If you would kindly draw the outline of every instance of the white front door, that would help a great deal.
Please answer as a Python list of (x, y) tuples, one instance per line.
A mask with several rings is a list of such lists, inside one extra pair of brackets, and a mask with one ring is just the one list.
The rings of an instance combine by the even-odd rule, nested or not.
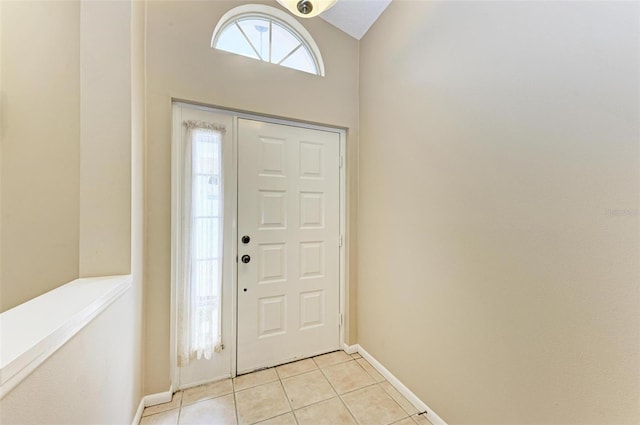
[(238, 273), (237, 372), (241, 373), (339, 349), (339, 151), (339, 133), (330, 132), (242, 119), (238, 119)]

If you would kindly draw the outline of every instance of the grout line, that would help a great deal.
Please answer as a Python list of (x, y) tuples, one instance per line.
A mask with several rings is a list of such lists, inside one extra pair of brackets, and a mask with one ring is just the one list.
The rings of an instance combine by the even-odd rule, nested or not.
[(288, 404), (290, 408), (290, 412), (294, 412), (292, 411), (294, 410), (292, 405), (285, 387), (284, 386), (281, 379), (280, 381), (279, 381), (279, 382), (284, 394)]
[(358, 420), (355, 417), (351, 411), (345, 403), (341, 396), (326, 375), (322, 369), (323, 368), (319, 368), (321, 372), (329, 384), (337, 395), (337, 397), (342, 404), (347, 410), (357, 425), (358, 424), (359, 424)]
[(276, 376), (276, 379), (274, 380), (263, 382), (259, 384), (254, 385), (238, 390), (235, 389), (235, 379), (239, 378), (238, 377), (238, 376), (236, 378), (232, 378), (234, 382), (234, 392), (240, 392), (263, 385), (278, 381), (280, 378), (275, 369), (275, 367), (269, 367), (271, 368), (267, 368), (252, 372), (242, 375), (238, 375), (241, 376), (246, 376), (255, 373), (257, 373), (269, 370), (269, 369), (273, 369)]
[(288, 376), (284, 377), (282, 377), (277, 369), (279, 367), (284, 365), (280, 365), (276, 367), (276, 373), (278, 376), (280, 380), (284, 380), (288, 379), (305, 374), (306, 373), (312, 372), (320, 369), (312, 358), (308, 358), (306, 359), (298, 360), (294, 362), (288, 363), (287, 364), (295, 363), (295, 362), (307, 360), (311, 360), (315, 367), (314, 369), (307, 370), (302, 372), (298, 372)]
[[(410, 414), (396, 401), (382, 387), (379, 382), (374, 383), (358, 389), (353, 390), (340, 395), (339, 396), (349, 411), (351, 410), (342, 397), (348, 395), (352, 394), (356, 392), (370, 388), (375, 386), (379, 387), (382, 392), (389, 397), (390, 400), (397, 405), (397, 406), (406, 416), (402, 417), (397, 421), (392, 423), (392, 425), (396, 423), (404, 420), (407, 418), (411, 418), (412, 415)], [(352, 412), (352, 416), (356, 417)], [(359, 424), (357, 420), (355, 421)]]
[(235, 385), (234, 378), (231, 378), (232, 390), (233, 397), (234, 403), (234, 411), (236, 422), (236, 424), (239, 424), (239, 416), (237, 403), (236, 396)]
[[(379, 373), (367, 360), (361, 357), (360, 358), (354, 359), (353, 360), (360, 365), (371, 378), (376, 382), (382, 382), (386, 381), (386, 378)], [(360, 360), (361, 360), (365, 363), (376, 373), (383, 379), (382, 381), (378, 381), (376, 377), (375, 377), (361, 364)]]
[[(277, 380), (271, 381), (257, 385), (238, 391), (239, 392), (243, 392), (247, 390), (256, 388), (258, 387), (275, 383), (279, 383), (282, 389), (288, 404), (290, 408), (290, 411), (278, 414), (274, 416), (263, 418), (256, 422), (251, 422), (252, 425), (275, 418), (281, 416), (285, 415), (288, 413), (293, 413), (292, 407), (288, 399), (286, 391), (279, 377)], [(237, 403), (236, 406), (236, 420), (239, 424), (239, 415), (237, 409)], [(234, 403), (235, 399), (237, 393), (234, 385)]]
[(410, 401), (405, 397), (391, 384), (385, 379), (385, 380), (377, 384), (381, 384), (383, 382), (387, 382), (391, 387), (391, 389), (395, 390), (401, 398), (402, 399), (407, 402), (409, 406), (414, 407), (412, 408), (418, 412), (416, 413), (411, 413), (407, 411), (407, 409), (400, 404), (391, 393), (391, 392), (380, 385), (383, 390), (398, 404), (400, 405), (400, 406), (410, 417), (421, 413)]
[[(331, 399), (335, 397), (330, 397), (329, 399), (321, 400), (299, 408), (294, 410), (294, 409), (289, 399), (288, 394), (284, 386), (282, 377), (280, 378), (280, 382), (283, 388), (284, 392), (291, 409), (291, 412), (294, 418), (295, 422), (299, 425), (299, 422), (295, 413), (296, 410), (299, 410), (313, 405), (318, 404)], [(288, 379), (308, 373), (319, 371), (332, 388), (337, 395), (337, 393), (331, 384), (328, 380), (324, 375), (319, 367), (315, 369), (285, 378)], [(314, 363), (315, 365), (315, 360)]]
[(356, 424), (360, 424), (360, 423), (357, 419), (354, 414), (351, 410), (348, 405), (347, 406), (345, 402), (340, 396), (338, 397), (340, 401), (350, 414), (356, 423)]
[(369, 388), (374, 386), (378, 384), (379, 383), (372, 383), (374, 384), (369, 384), (359, 388), (352, 390), (346, 392), (342, 394), (339, 394), (340, 397), (351, 394), (355, 392)]
[[(176, 425), (180, 424), (180, 420), (182, 412), (182, 399), (181, 397), (180, 406), (178, 408), (178, 413), (176, 423)], [(184, 395), (183, 393), (182, 398)], [(175, 397), (175, 394), (174, 395)]]
[[(275, 382), (279, 382), (289, 406), (290, 411), (272, 417), (261, 419), (261, 421), (268, 420), (291, 413), (297, 425), (300, 425), (295, 411), (303, 409), (338, 398), (343, 405), (357, 424), (360, 424), (342, 397), (364, 389), (369, 388), (375, 385), (379, 386), (385, 394), (405, 412), (407, 416), (398, 420), (401, 421), (410, 417), (412, 421), (414, 416), (422, 413), (420, 412), (413, 415), (409, 414), (380, 384), (389, 381), (385, 380), (376, 383), (375, 380), (358, 361), (349, 355), (349, 359), (321, 367), (318, 364), (315, 360), (317, 356), (310, 358), (317, 368), (309, 370), (294, 375), (288, 376), (283, 379), (288, 379), (319, 370), (334, 392), (335, 395), (327, 399), (318, 401), (299, 408), (294, 410), (283, 382), (282, 378), (275, 367), (262, 369), (264, 370), (273, 369), (276, 375), (276, 380), (266, 382), (239, 390), (236, 389), (235, 379), (230, 377), (234, 402), (234, 410), (236, 421), (239, 425), (239, 415), (236, 394), (257, 387)], [(374, 382), (359, 388), (339, 394), (335, 387), (325, 373), (324, 369), (338, 365), (347, 363), (353, 360)], [(184, 393), (182, 390), (183, 396), (180, 402), (178, 416), (178, 425), (181, 416), (184, 399)], [(289, 363), (305, 360), (306, 359), (300, 359)], [(256, 371), (249, 373), (261, 372)], [(362, 356), (361, 358), (366, 361)], [(227, 395), (227, 394), (218, 397)]]

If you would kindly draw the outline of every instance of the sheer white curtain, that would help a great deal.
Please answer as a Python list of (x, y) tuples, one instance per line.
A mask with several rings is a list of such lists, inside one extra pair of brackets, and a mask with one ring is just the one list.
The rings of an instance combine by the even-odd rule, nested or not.
[(215, 124), (199, 121), (185, 121), (186, 135), (184, 141), (181, 198), (181, 232), (179, 244), (180, 260), (177, 283), (178, 345), (178, 366), (187, 366), (192, 359), (211, 358), (213, 353), (222, 351), (221, 318), (223, 218), (222, 163), (222, 139), (226, 128)]

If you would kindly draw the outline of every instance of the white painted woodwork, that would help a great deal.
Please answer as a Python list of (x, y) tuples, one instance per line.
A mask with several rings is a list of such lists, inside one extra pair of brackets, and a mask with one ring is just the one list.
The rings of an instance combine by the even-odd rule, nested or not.
[[(339, 133), (268, 123), (246, 119), (238, 119), (238, 287), (237, 372), (241, 373), (333, 350), (339, 349), (339, 223), (340, 215), (339, 192), (339, 164), (340, 146)], [(244, 245), (240, 239), (245, 234), (252, 240)], [(243, 255), (250, 255), (251, 261), (246, 264), (241, 261)]]

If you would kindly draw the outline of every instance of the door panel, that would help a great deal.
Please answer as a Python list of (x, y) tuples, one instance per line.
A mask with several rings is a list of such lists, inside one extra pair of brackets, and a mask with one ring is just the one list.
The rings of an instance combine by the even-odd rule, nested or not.
[[(339, 343), (339, 134), (331, 132), (239, 119), (238, 124), (238, 333), (237, 369), (240, 373), (338, 349)], [(250, 236), (250, 243), (241, 242), (244, 235)], [(245, 263), (241, 258), (246, 255), (251, 259)]]

